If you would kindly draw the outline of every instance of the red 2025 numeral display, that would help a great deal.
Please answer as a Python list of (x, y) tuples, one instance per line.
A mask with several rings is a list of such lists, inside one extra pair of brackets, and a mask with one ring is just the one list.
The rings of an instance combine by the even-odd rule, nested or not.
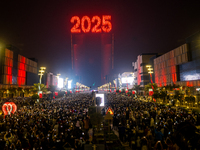
[[(91, 20), (88, 16), (83, 16), (81, 20), (80, 19), (78, 16), (73, 16), (70, 21), (75, 25), (71, 28), (71, 33), (81, 33), (81, 29), (84, 33), (87, 33), (91, 31), (91, 32), (96, 33), (101, 33), (102, 31), (107, 33), (111, 31), (112, 27), (111, 20), (111, 16), (109, 15), (103, 15), (102, 17), (102, 21), (101, 18), (98, 16), (93, 16)], [(92, 30), (91, 28), (92, 25)]]

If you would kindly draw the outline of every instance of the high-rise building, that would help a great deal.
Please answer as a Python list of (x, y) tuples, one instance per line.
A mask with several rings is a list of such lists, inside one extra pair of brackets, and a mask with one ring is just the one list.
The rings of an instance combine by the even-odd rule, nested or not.
[(150, 83), (150, 79), (146, 65), (149, 65), (150, 63), (151, 58), (156, 56), (159, 54), (155, 53), (142, 53), (142, 54), (137, 56), (137, 58), (136, 62), (133, 62), (132, 64), (134, 71), (133, 70), (134, 74), (134, 80), (133, 84), (136, 85), (141, 85), (139, 86), (143, 87), (149, 83)]
[(155, 59), (154, 60), (155, 80), (158, 86), (163, 86), (171, 84), (177, 84), (181, 86), (191, 86), (200, 87), (200, 47), (199, 43), (200, 37), (200, 32), (197, 32), (186, 39), (186, 43), (180, 46), (175, 49), (170, 51)]
[(71, 37), (71, 57), (72, 69), (74, 73), (76, 82), (84, 82), (84, 84), (92, 83), (94, 79), (94, 81), (99, 81), (101, 78), (101, 83), (97, 83), (100, 85), (108, 82), (109, 78), (110, 76), (111, 78), (111, 72), (113, 68), (114, 70), (114, 34), (107, 33), (103, 34), (97, 34), (93, 35), (87, 34), (72, 34)]

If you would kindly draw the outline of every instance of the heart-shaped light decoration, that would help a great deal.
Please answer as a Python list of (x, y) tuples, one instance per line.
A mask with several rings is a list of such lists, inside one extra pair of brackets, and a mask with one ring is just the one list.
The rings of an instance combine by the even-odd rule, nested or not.
[(17, 108), (16, 104), (12, 102), (7, 102), (3, 104), (2, 109), (3, 112), (5, 116), (7, 115), (11, 115), (11, 113), (14, 114), (16, 112)]

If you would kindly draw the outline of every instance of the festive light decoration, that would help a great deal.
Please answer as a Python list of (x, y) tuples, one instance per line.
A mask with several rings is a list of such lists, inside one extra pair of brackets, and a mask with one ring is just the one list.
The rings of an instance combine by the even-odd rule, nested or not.
[[(88, 16), (83, 16), (81, 19), (77, 16), (73, 16), (70, 21), (70, 22), (74, 24), (74, 25), (71, 29), (71, 33), (81, 33), (81, 30), (85, 33), (87, 33), (91, 31), (93, 33), (101, 33), (102, 31), (107, 33), (111, 31), (112, 29), (111, 16), (109, 15), (103, 15), (102, 17), (102, 21), (101, 18), (98, 16), (93, 16), (92, 18), (92, 22)], [(93, 26), (92, 28), (91, 30), (91, 26)], [(86, 24), (87, 25), (87, 29), (86, 26)], [(101, 24), (102, 22), (102, 26)], [(87, 21), (87, 24), (86, 23)], [(92, 25), (93, 24), (95, 25)], [(80, 28), (81, 26), (81, 29)]]
[(112, 25), (110, 21), (111, 20), (111, 16), (109, 15), (103, 15), (102, 20), (102, 29), (103, 31), (108, 33), (109, 32), (111, 31), (112, 27)]
[(116, 92), (116, 89), (113, 91)]
[(132, 94), (135, 94), (135, 91), (132, 91)]
[(54, 92), (56, 97), (57, 95), (58, 97), (58, 92)]
[(126, 90), (125, 92), (127, 95), (128, 91), (128, 90)]
[(72, 17), (70, 22), (73, 23), (75, 23), (76, 20), (76, 24), (71, 28), (71, 33), (80, 33), (81, 31), (81, 29), (78, 29), (80, 25), (80, 18), (78, 16), (74, 16)]
[(65, 94), (67, 94), (67, 91), (65, 91)]
[[(91, 22), (89, 17), (88, 16), (84, 16), (83, 18), (82, 16), (81, 23), (81, 27), (83, 32), (86, 33), (90, 32), (91, 26)], [(85, 21), (87, 21), (87, 28), (85, 28)]]
[(17, 108), (16, 104), (12, 102), (7, 102), (3, 104), (2, 109), (2, 110), (4, 114), (4, 116), (9, 115), (11, 115), (11, 113), (14, 114), (16, 112)]
[(153, 91), (149, 91), (149, 96), (152, 96), (154, 92)]
[(39, 98), (42, 98), (42, 93), (39, 93)]
[(119, 90), (119, 93), (121, 93), (121, 90)]
[(72, 93), (72, 91), (70, 89), (70, 93)]
[(101, 31), (101, 21), (100, 17), (96, 16), (93, 16), (92, 20), (92, 24), (93, 22), (94, 24), (97, 19), (97, 24), (92, 28), (92, 32), (95, 33), (101, 33), (102, 29)]

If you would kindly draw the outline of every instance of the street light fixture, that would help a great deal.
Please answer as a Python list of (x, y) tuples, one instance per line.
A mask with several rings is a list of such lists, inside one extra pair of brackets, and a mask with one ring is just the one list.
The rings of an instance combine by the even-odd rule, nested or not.
[[(38, 74), (40, 77), (39, 82), (41, 86), (41, 82), (42, 76), (43, 76), (46, 69), (46, 67), (40, 67), (39, 73)], [(39, 92), (40, 90), (40, 85), (39, 87)]]
[[(151, 86), (154, 92), (153, 82), (152, 77), (153, 69), (151, 65), (146, 65), (146, 68), (149, 68), (147, 69), (149, 74), (150, 74)], [(154, 100), (155, 102), (155, 99)]]

